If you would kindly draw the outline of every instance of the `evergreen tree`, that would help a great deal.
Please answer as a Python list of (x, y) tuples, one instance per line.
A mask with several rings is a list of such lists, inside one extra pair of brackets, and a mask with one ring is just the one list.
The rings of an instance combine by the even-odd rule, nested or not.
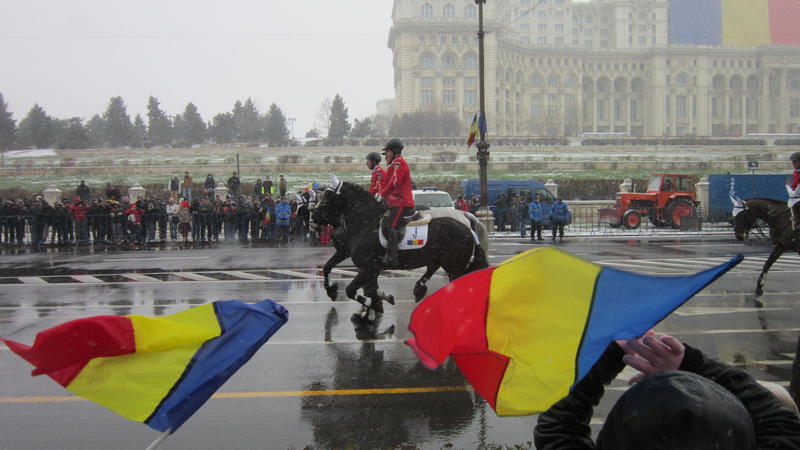
[(181, 116), (182, 122), (182, 133), (181, 138), (186, 141), (191, 145), (203, 143), (205, 141), (206, 125), (194, 104), (190, 102), (186, 106), (183, 115)]
[(100, 116), (96, 114), (86, 123), (87, 132), (92, 146), (97, 147), (101, 147), (109, 145), (108, 132), (107, 127), (108, 129), (107, 122)]
[(353, 128), (350, 135), (355, 138), (362, 138), (371, 137), (373, 132), (373, 122), (372, 118), (368, 117), (361, 120), (357, 119), (354, 119)]
[(148, 120), (147, 141), (152, 146), (163, 146), (172, 142), (172, 124), (169, 118), (164, 111), (160, 109), (160, 104), (157, 98), (150, 96), (148, 100), (147, 111)]
[(235, 141), (242, 143), (256, 143), (260, 142), (263, 135), (263, 129), (258, 109), (252, 99), (248, 97), (244, 103), (238, 101), (234, 104), (233, 115), (236, 130)]
[(26, 148), (32, 147), (41, 148), (46, 148), (50, 147), (54, 140), (55, 128), (52, 118), (37, 104), (35, 104), (24, 119), (20, 122), (19, 127), (18, 141), (21, 147)]
[(216, 144), (225, 144), (232, 143), (237, 132), (234, 119), (232, 113), (221, 113), (214, 116), (212, 124), (208, 127), (208, 135)]
[(12, 149), (16, 143), (17, 135), (16, 122), (13, 118), (13, 114), (8, 111), (8, 104), (4, 102), (2, 94), (0, 92), (0, 151), (5, 150)]
[(143, 148), (144, 144), (147, 134), (147, 128), (143, 119), (141, 115), (137, 114), (134, 120), (132, 131), (130, 146), (136, 148)]
[(103, 116), (107, 126), (107, 134), (108, 142), (111, 147), (116, 148), (130, 145), (132, 137), (133, 127), (124, 101), (121, 96), (111, 97), (108, 107)]
[(334, 99), (331, 106), (328, 129), (328, 139), (342, 139), (347, 136), (351, 128), (348, 116), (348, 108), (345, 107), (344, 101), (338, 93)]
[(83, 149), (91, 147), (92, 144), (89, 133), (83, 123), (82, 119), (75, 117), (64, 120), (59, 120), (53, 121), (57, 124), (58, 132), (55, 139), (55, 144), (58, 149)]
[(321, 132), (318, 128), (314, 127), (313, 127), (307, 131), (305, 135), (306, 138), (317, 138), (321, 137), (322, 133)]
[(266, 141), (271, 146), (284, 146), (289, 136), (289, 131), (286, 124), (286, 118), (281, 109), (274, 103), (270, 107), (269, 111), (265, 116), (264, 132)]

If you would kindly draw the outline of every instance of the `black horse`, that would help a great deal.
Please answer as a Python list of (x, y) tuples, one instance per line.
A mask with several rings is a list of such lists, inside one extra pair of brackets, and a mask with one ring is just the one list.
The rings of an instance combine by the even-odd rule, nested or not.
[[(324, 270), (326, 290), (333, 301), (338, 293), (335, 285), (329, 285), (328, 276), (332, 267), (350, 256), (359, 272), (346, 289), (347, 296), (365, 306), (368, 312), (382, 313), (382, 300), (393, 304), (394, 298), (379, 292), (377, 280), (380, 270), (388, 268), (381, 265), (385, 249), (379, 244), (378, 231), (383, 208), (369, 193), (359, 186), (348, 182), (338, 182), (322, 193), (312, 214), (312, 220), (319, 225), (331, 225), (335, 227), (334, 242), (337, 252), (326, 264)], [(440, 217), (432, 220), (428, 226), (428, 242), (420, 249), (400, 251), (399, 266), (390, 269), (410, 269), (426, 267), (427, 271), (416, 284), (414, 291), (417, 301), (421, 300), (427, 289), (425, 284), (439, 268), (443, 268), (451, 281), (471, 271), (489, 267), (484, 249), (476, 242), (470, 227), (452, 218)], [(365, 297), (356, 295), (359, 288), (363, 288)]]
[[(800, 247), (795, 239), (795, 235), (792, 225), (792, 217), (791, 212), (785, 201), (762, 198), (755, 198), (744, 201), (740, 200), (734, 200), (734, 230), (736, 239), (740, 241), (744, 240), (751, 229), (757, 225), (759, 218), (769, 226), (769, 235), (775, 248), (766, 261), (756, 284), (755, 297), (762, 296), (767, 272), (779, 257), (786, 251), (800, 251)], [(760, 306), (760, 302), (756, 301), (756, 305)]]

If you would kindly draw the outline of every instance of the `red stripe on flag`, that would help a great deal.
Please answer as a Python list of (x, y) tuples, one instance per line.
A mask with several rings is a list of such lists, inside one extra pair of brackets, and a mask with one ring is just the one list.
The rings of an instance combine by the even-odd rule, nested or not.
[(800, 1), (796, 0), (769, 0), (769, 15), (771, 36), (772, 44), (781, 45), (800, 45), (800, 14)]
[(53, 327), (38, 333), (32, 347), (13, 341), (2, 339), (10, 349), (36, 367), (32, 375), (46, 374), (65, 387), (69, 385), (75, 377), (92, 358), (118, 356), (135, 353), (136, 349), (133, 326), (129, 317), (109, 316), (96, 316), (75, 320)]
[(492, 408), (496, 410), (496, 403), (500, 385), (503, 379), (510, 358), (504, 355), (488, 350), (482, 350), (475, 353), (454, 353), (453, 357), (462, 373), (482, 397), (487, 400)]

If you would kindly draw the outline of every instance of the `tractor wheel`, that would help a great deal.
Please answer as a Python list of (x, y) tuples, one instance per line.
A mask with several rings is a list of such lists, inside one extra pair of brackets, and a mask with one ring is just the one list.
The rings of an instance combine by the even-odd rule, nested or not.
[(649, 210), (649, 217), (651, 224), (655, 227), (664, 227), (668, 225), (665, 215), (665, 209), (661, 208), (651, 207)]
[(687, 217), (694, 217), (696, 213), (694, 205), (692, 201), (687, 199), (678, 199), (669, 203), (666, 209), (666, 218), (673, 229), (679, 229), (684, 218)]
[(641, 216), (638, 211), (633, 210), (629, 210), (624, 213), (622, 220), (622, 223), (625, 228), (630, 230), (631, 229), (638, 229), (641, 224)]

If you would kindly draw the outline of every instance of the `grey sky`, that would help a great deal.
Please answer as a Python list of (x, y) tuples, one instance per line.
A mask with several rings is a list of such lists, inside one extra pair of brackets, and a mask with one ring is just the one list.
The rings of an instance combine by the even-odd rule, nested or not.
[(0, 90), (17, 120), (21, 120), (36, 102), (54, 117), (80, 116), (87, 119), (93, 114), (103, 112), (111, 96), (121, 95), (126, 101), (130, 115), (144, 114), (148, 95), (155, 95), (170, 115), (181, 112), (189, 100), (195, 103), (206, 121), (217, 113), (230, 110), (235, 100), (251, 96), (263, 112), (275, 101), (288, 116), (296, 117), (294, 136), (301, 136), (314, 125), (321, 101), (340, 92), (349, 108), (351, 118), (374, 115), (376, 100), (394, 97), (392, 55), (386, 44), (391, 21), (392, 0), (304, 0), (300, 1), (250, 0), (139, 0), (135, 2), (115, 0), (1, 0), (0, 9), (3, 25), (0, 31)]

